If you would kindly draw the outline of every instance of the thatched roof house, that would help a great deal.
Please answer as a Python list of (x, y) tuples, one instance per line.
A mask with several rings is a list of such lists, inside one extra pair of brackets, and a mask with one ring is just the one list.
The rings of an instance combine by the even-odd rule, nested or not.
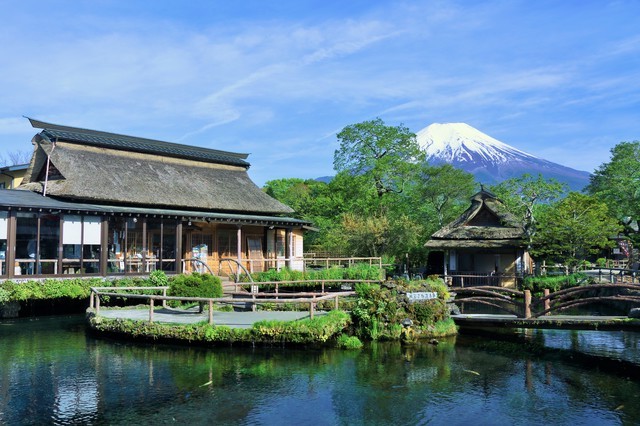
[(52, 197), (86, 202), (195, 209), (265, 214), (291, 213), (292, 209), (267, 195), (251, 181), (247, 173), (249, 166), (247, 155), (183, 145), (110, 133), (50, 124), (30, 119), (32, 125), (43, 130), (33, 138), (34, 152), (30, 165), (20, 188), (42, 193)]
[(60, 125), (29, 119), (33, 127), (42, 130), (32, 138), (34, 150), (22, 183), (16, 190), (0, 190), (0, 279), (29, 275), (39, 276), (74, 274), (94, 275), (143, 274), (159, 269), (171, 273), (207, 270), (216, 273), (238, 273), (231, 265), (237, 264), (252, 271), (284, 267), (301, 268), (304, 233), (310, 222), (287, 216), (293, 210), (269, 196), (254, 184), (248, 176), (248, 155)]
[(503, 203), (488, 191), (483, 189), (472, 197), (470, 207), (459, 217), (433, 234), (431, 238), (424, 246), (435, 249), (480, 248), (526, 247), (525, 233), (522, 224), (514, 215), (507, 211)]
[(432, 250), (430, 268), (452, 279), (453, 284), (458, 285), (462, 283), (472, 284), (487, 284), (509, 286), (514, 286), (519, 275), (530, 270), (530, 259), (526, 250), (527, 242), (523, 225), (514, 215), (509, 212), (501, 201), (494, 195), (483, 189), (472, 197), (470, 207), (455, 220), (434, 233), (425, 246)]

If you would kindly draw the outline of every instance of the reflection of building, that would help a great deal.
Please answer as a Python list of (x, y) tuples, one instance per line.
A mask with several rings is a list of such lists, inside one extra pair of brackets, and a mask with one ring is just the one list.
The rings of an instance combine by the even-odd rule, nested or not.
[(15, 165), (0, 167), (0, 189), (13, 189), (17, 187), (21, 184), (25, 174), (28, 168), (29, 164), (22, 164), (18, 165)]
[[(264, 193), (248, 177), (247, 155), (57, 125), (30, 120), (33, 126), (43, 130), (33, 138), (34, 152), (21, 186), (15, 191), (0, 191), (0, 242), (5, 248), (1, 274), (6, 277), (31, 273), (38, 275), (59, 275), (73, 273), (102, 275), (147, 273), (156, 269), (180, 273), (202, 263), (191, 261), (194, 254), (214, 272), (235, 270), (232, 266), (236, 260), (252, 271), (283, 265), (295, 266), (295, 257), (302, 250), (304, 221), (284, 216), (293, 210)], [(233, 261), (221, 262), (224, 257)]]
[(530, 271), (531, 261), (527, 251), (525, 233), (522, 225), (493, 194), (483, 189), (471, 198), (472, 204), (461, 216), (432, 235), (425, 246), (435, 252), (431, 259), (436, 259), (442, 266), (439, 272), (452, 277), (454, 285), (467, 284), (514, 286), (516, 277)]

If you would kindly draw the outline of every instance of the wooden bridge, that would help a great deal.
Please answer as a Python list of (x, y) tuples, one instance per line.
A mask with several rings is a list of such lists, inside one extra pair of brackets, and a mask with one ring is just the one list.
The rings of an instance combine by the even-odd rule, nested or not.
[(597, 284), (570, 288), (551, 293), (547, 288), (541, 297), (536, 297), (528, 290), (521, 291), (508, 288), (492, 286), (460, 287), (451, 287), (450, 292), (455, 295), (454, 303), (459, 306), (469, 303), (478, 304), (492, 307), (506, 313), (502, 315), (468, 314), (452, 315), (458, 325), (492, 326), (526, 328), (616, 329), (640, 329), (640, 320), (631, 320), (626, 316), (601, 316), (559, 315), (560, 312), (569, 308), (604, 302), (623, 302), (640, 306), (640, 284)]

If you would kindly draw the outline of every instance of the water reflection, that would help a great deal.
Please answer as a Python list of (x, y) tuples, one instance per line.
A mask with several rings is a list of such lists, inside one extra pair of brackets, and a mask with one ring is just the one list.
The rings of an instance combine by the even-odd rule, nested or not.
[[(14, 321), (0, 324), (0, 424), (132, 424), (136, 423), (247, 424), (529, 424), (640, 424), (640, 408), (634, 404), (640, 394), (640, 382), (541, 353), (522, 353), (522, 343), (490, 340), (484, 337), (462, 335), (435, 346), (427, 344), (406, 347), (393, 343), (374, 344), (362, 351), (227, 348), (211, 349), (140, 345), (94, 339), (86, 336), (82, 317)], [(590, 338), (571, 332), (565, 335), (535, 331), (525, 337), (540, 344), (585, 348)], [(621, 334), (597, 338), (621, 353), (625, 348), (637, 348), (637, 336)]]

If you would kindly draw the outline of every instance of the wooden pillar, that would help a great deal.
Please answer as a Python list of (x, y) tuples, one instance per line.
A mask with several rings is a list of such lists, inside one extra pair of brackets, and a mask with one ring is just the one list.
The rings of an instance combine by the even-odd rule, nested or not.
[(524, 314), (527, 319), (531, 317), (531, 294), (530, 290), (524, 290)]
[(312, 301), (311, 300), (309, 309), (310, 313), (310, 319), (313, 319), (314, 317), (314, 302)]
[[(99, 270), (101, 276), (105, 277), (107, 275), (108, 267), (108, 234), (109, 230), (107, 217), (103, 215), (101, 223), (101, 241), (100, 262), (100, 266)], [(60, 244), (60, 257), (62, 257), (62, 244)], [(62, 267), (62, 263), (61, 258), (59, 262), (60, 268)], [(60, 241), (62, 242), (62, 238)]]
[(184, 272), (182, 266), (182, 249), (183, 251), (182, 240), (183, 228), (181, 219), (176, 223), (176, 245), (175, 249), (176, 269), (176, 273), (179, 274)]
[[(544, 289), (543, 291), (545, 299), (544, 304), (544, 309), (545, 311), (549, 309), (550, 309), (550, 300), (547, 298), (550, 294), (550, 290), (548, 289)], [(544, 315), (548, 315), (551, 313), (547, 313)]]
[[(238, 224), (237, 231), (237, 260), (240, 266), (242, 263), (242, 227)], [(240, 267), (238, 265), (238, 276), (240, 275), (241, 271)]]
[(213, 325), (213, 301), (211, 300), (209, 300), (209, 306), (208, 321), (209, 325)]
[(149, 323), (153, 323), (154, 317), (154, 300), (152, 297), (150, 300)]
[(286, 263), (285, 263), (288, 269), (291, 269), (292, 267), (293, 250), (292, 237), (293, 234), (291, 228), (287, 228), (286, 230), (285, 228), (285, 249)]

